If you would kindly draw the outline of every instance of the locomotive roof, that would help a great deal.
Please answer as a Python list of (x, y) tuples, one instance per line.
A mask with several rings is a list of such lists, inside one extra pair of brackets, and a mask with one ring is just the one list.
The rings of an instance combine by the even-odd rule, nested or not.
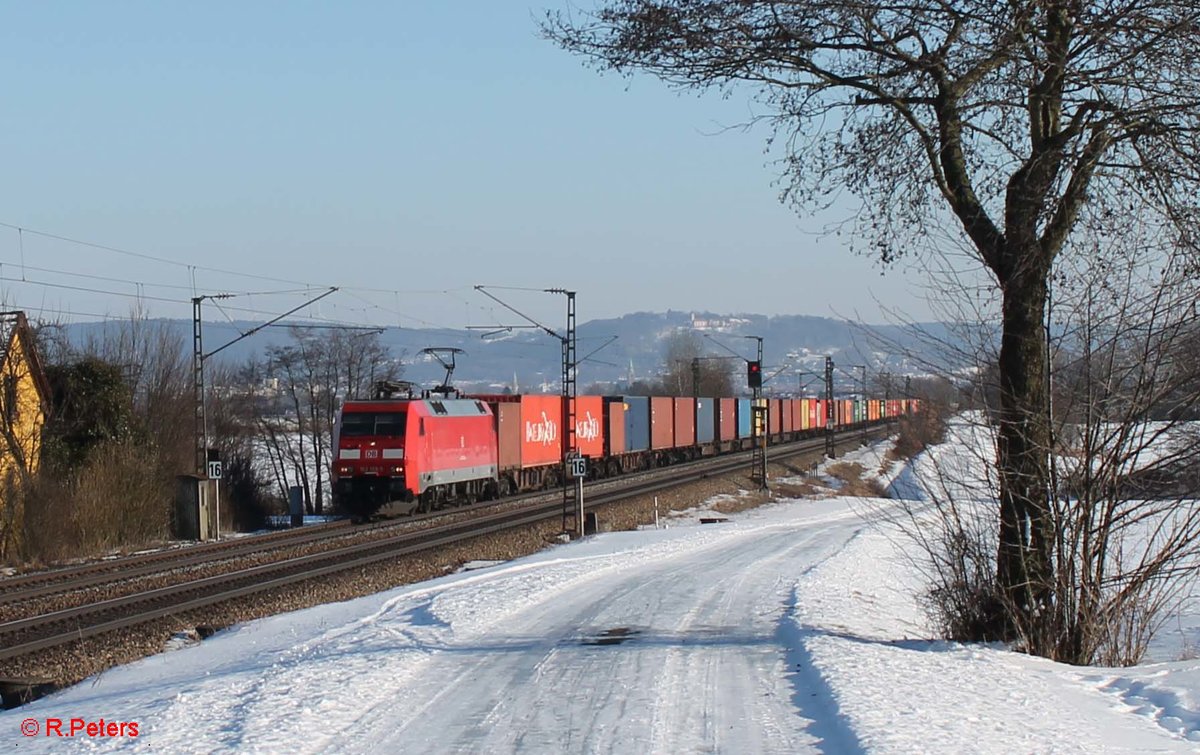
[(477, 416), (491, 414), (485, 403), (476, 399), (449, 399), (431, 398), (429, 399), (379, 399), (347, 401), (343, 406), (343, 412), (393, 411), (397, 412), (415, 409), (421, 413), (433, 416)]

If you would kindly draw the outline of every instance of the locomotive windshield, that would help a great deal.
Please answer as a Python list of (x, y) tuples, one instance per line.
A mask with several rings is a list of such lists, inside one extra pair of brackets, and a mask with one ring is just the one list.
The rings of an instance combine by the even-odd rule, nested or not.
[(341, 428), (341, 437), (381, 436), (392, 437), (400, 437), (404, 436), (405, 418), (405, 412), (357, 412), (343, 414)]

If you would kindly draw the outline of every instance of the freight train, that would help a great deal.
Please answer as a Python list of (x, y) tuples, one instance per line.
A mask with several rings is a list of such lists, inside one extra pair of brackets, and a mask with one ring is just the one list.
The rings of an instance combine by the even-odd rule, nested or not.
[[(331, 474), (335, 504), (342, 513), (364, 520), (391, 503), (397, 510), (422, 511), (562, 485), (564, 399), (557, 395), (460, 395), (451, 391), (419, 393), (406, 384), (368, 400), (349, 400), (341, 408), (332, 445), (334, 457)], [(752, 399), (590, 395), (576, 397), (574, 446), (587, 461), (588, 478), (598, 479), (721, 453), (750, 449), (755, 437), (765, 434), (769, 444), (793, 441), (823, 432), (828, 411), (836, 431), (877, 424), (918, 409), (916, 400), (781, 398), (758, 399), (766, 426), (755, 429)]]

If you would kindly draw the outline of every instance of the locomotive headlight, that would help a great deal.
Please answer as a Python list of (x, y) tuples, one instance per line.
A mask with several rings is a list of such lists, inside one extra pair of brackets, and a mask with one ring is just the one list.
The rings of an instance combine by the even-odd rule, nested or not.
[(349, 465), (338, 466), (338, 473), (341, 475), (348, 475), (352, 473), (352, 469)]
[(397, 475), (402, 473), (403, 469), (403, 467), (399, 465), (392, 467), (392, 473)]

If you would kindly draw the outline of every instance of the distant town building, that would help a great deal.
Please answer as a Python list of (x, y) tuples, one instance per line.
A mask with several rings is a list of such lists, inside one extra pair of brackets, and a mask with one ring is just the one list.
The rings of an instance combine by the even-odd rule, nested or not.
[(0, 399), (0, 515), (0, 558), (10, 553), (20, 544), (24, 515), (22, 490), (36, 472), (40, 462), (42, 433), (50, 403), (50, 388), (37, 355), (34, 335), (23, 312), (0, 312)]
[(695, 313), (691, 313), (691, 328), (698, 331), (721, 332), (733, 332), (751, 324), (751, 320), (733, 317), (717, 317), (709, 319), (699, 316)]

